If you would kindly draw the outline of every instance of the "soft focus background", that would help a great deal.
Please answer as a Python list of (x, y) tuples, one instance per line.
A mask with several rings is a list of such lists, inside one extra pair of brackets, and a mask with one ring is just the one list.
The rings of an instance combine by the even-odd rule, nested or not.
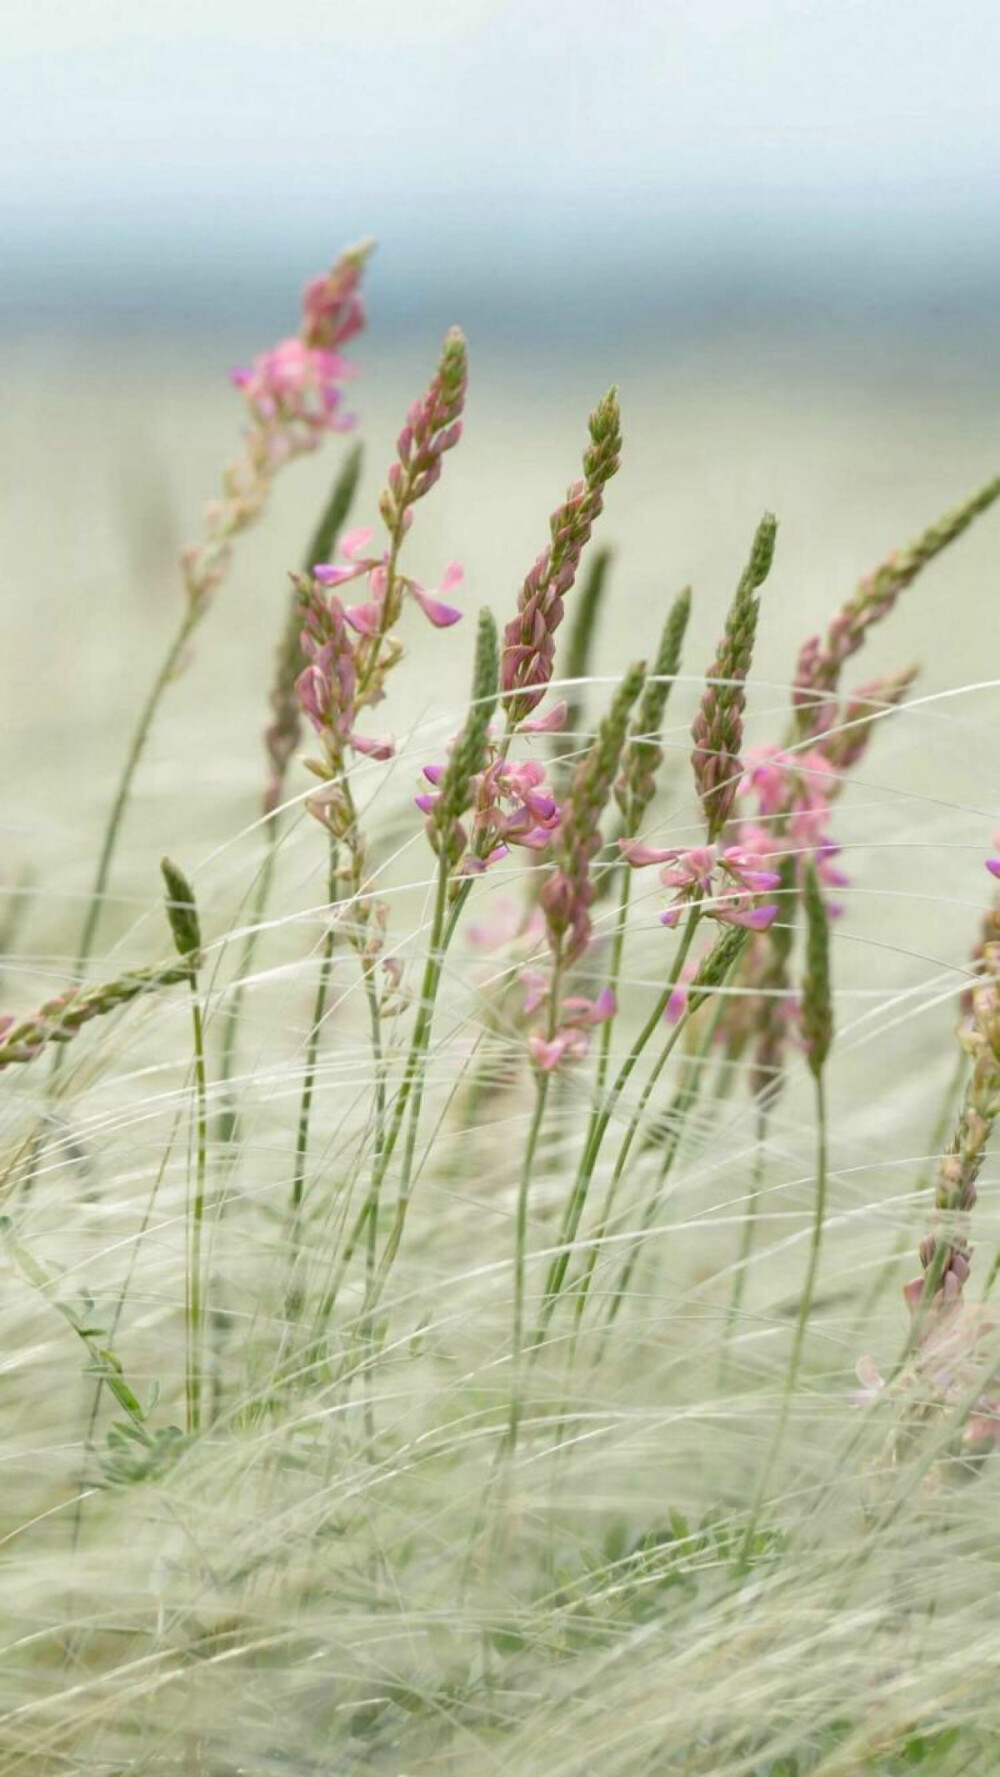
[[(458, 319), (471, 339), (468, 434), (414, 534), (412, 565), (432, 581), (453, 555), (466, 563), (469, 606), (488, 599), (502, 618), (545, 535), (545, 517), (578, 467), (586, 412), (611, 380), (620, 384), (627, 448), (602, 529), (619, 553), (600, 666), (609, 674), (651, 642), (664, 599), (688, 580), (696, 589), (688, 667), (703, 668), (756, 517), (770, 505), (783, 525), (758, 658), (760, 735), (771, 735), (795, 648), (876, 561), (997, 469), (996, 205), (1000, 144), (994, 89), (1000, 16), (985, 0), (655, 0), (547, 0), (365, 0), (219, 0), (121, 8), (110, 0), (49, 0), (10, 19), (4, 42), (2, 351), (0, 538), (4, 585), (5, 843), (8, 879), (30, 869), (42, 884), (29, 947), (54, 966), (68, 907), (89, 881), (95, 840), (134, 713), (176, 619), (176, 560), (236, 443), (241, 413), (227, 370), (296, 325), (298, 288), (349, 240), (378, 235), (355, 395), (368, 455), (358, 519), (368, 517), (406, 404), (426, 383), (444, 327)], [(157, 726), (116, 874), (122, 925), (150, 897), (150, 845), (202, 856), (256, 816), (263, 704), (287, 583), (337, 461), (337, 444), (281, 481), (268, 521), (244, 546), (190, 671)], [(996, 587), (995, 527), (989, 520), (923, 580), (868, 650), (864, 675), (920, 659), (924, 696), (873, 756), (865, 838), (891, 818), (916, 846), (913, 893), (928, 889), (927, 946), (964, 955), (946, 847), (981, 849), (997, 801), (996, 690), (954, 690), (990, 680)], [(434, 639), (434, 672), (409, 676), (407, 720), (452, 720), (465, 686), (470, 636), (464, 626)]]
[[(370, 521), (398, 429), (454, 320), (470, 338), (467, 433), (415, 525), (406, 563), (432, 584), (453, 556), (465, 563), (467, 609), (488, 601), (503, 622), (583, 450), (586, 414), (612, 381), (620, 388), (626, 447), (600, 529), (616, 556), (596, 667), (605, 681), (654, 646), (666, 601), (688, 581), (696, 593), (682, 685), (668, 711), (676, 769), (657, 830), (687, 844), (697, 833), (687, 774), (689, 717), (756, 522), (768, 507), (781, 518), (776, 566), (765, 589), (748, 728), (753, 742), (781, 736), (794, 654), (869, 569), (1000, 470), (997, 195), (1000, 184), (1000, 9), (990, 0), (135, 0), (36, 0), (5, 18), (2, 65), (0, 528), (3, 598), (3, 1006), (30, 1006), (66, 983), (104, 820), (136, 714), (178, 620), (178, 560), (240, 439), (241, 406), (227, 373), (297, 325), (300, 286), (361, 235), (380, 240), (366, 280), (371, 326), (351, 346), (366, 467), (355, 518)], [(944, 1083), (953, 1071), (956, 996), (991, 885), (982, 866), (1000, 810), (997, 612), (1000, 521), (995, 510), (915, 584), (869, 644), (849, 683), (920, 661), (918, 693), (880, 735), (835, 814), (851, 884), (834, 942), (839, 1038), (831, 1089), (835, 1171), (823, 1275), (823, 1366), (836, 1382), (798, 1442), (802, 1471), (825, 1485), (858, 1355), (896, 1351), (904, 1315), (896, 1289), (865, 1307), (898, 1238), (912, 1251), (927, 1212), (920, 1170)], [(265, 523), (244, 540), (186, 674), (166, 699), (138, 778), (92, 968), (164, 953), (157, 859), (168, 850), (194, 874), (218, 980), (227, 982), (260, 855), (261, 729), (289, 581), (343, 454), (337, 440), (280, 479)], [(648, 1496), (650, 1512), (740, 1496), (772, 1411), (766, 1389), (712, 1411), (716, 1347), (753, 1168), (753, 1111), (736, 1093), (723, 1119), (711, 1105), (671, 1202), (655, 1364), (614, 1372), (606, 1397), (637, 1416), (583, 1451), (572, 1484), (584, 1507)], [(110, 1289), (183, 1104), (187, 1011), (171, 1000), (90, 1032), (60, 1076), (70, 1116), (27, 1225), (86, 1285)], [(233, 1220), (219, 1261), (241, 1313), (273, 1266), (272, 1192), (283, 1191), (325, 896), (323, 838), (306, 818), (286, 823), (273, 916), (241, 1026), (240, 1190), (259, 1221)], [(507, 1252), (519, 1133), (484, 1123), (426, 1182), (400, 1276), (453, 1318), (460, 1380), (403, 1381), (404, 1415), (446, 1418), (469, 1380), (505, 1387)], [(429, 860), (410, 805), (421, 760), (438, 757), (465, 698), (473, 624), (437, 634), (408, 614), (391, 720), (404, 745), (382, 774), (386, 851), (408, 832), (394, 866), (393, 943), (417, 939)], [(16, 1288), (5, 1296), (10, 1431), (4, 1497), (12, 1526), (61, 1510), (78, 1473), (81, 1384), (71, 1355), (54, 1385), (49, 1305)], [(740, 1349), (773, 1382), (799, 1283), (813, 1175), (812, 1107), (799, 1070), (770, 1127), (767, 1254), (749, 1279)], [(957, 1691), (996, 1710), (992, 1495), (976, 1495), (990, 1526), (973, 1559), (931, 1567), (978, 1592), (964, 1628), (940, 1610)], [(179, 1376), (180, 1217), (145, 1241), (137, 1291), (150, 1372)], [(93, 1599), (169, 1598), (175, 1553), (150, 1531), (155, 1557), (110, 1519), (93, 1546)], [(349, 1012), (327, 1035), (313, 1136), (318, 1168), (342, 1152), (341, 1110), (367, 1066)], [(425, 1480), (385, 1508), (454, 1540), (452, 1506), (477, 1511), (480, 1469), (469, 1485)], [(64, 1538), (25, 1581), (24, 1633), (73, 1618)], [(655, 885), (643, 885), (625, 971), (631, 985), (661, 983), (666, 951)], [(578, 1772), (560, 1704), (545, 1744), (527, 1714), (517, 1772)], [(235, 1562), (268, 1515), (219, 1488), (219, 1540)], [(883, 1670), (851, 1619), (836, 1646), (869, 1686)], [(984, 1264), (997, 1247), (997, 1196), (986, 1169), (975, 1224)], [(800, 1649), (803, 1710), (828, 1671), (810, 1630)], [(440, 1108), (465, 1031), (456, 1018), (429, 1099)], [(455, 1574), (432, 1559), (426, 1596), (453, 1610)], [(688, 1667), (676, 1693), (688, 1734), (701, 1683)], [(329, 1645), (357, 1635), (334, 1587)], [(752, 1627), (735, 1671), (752, 1685), (760, 1656)], [(665, 1687), (640, 1664), (641, 1708), (657, 1709)], [(10, 1092), (14, 1133), (42, 1071)], [(567, 1086), (562, 1109), (571, 1140), (584, 1102)], [(461, 1012), (470, 965), (463, 949), (450, 988)], [(178, 1144), (168, 1185), (182, 1203), (186, 1161)], [(876, 1582), (891, 1606), (901, 1587), (889, 1566)], [(219, 1718), (242, 1730), (246, 1692)]]

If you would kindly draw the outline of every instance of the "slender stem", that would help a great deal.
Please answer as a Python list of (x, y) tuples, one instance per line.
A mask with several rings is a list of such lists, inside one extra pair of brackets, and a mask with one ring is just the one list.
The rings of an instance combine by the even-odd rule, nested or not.
[(567, 1206), (559, 1239), (560, 1251), (550, 1265), (540, 1319), (533, 1341), (536, 1345), (542, 1336), (563, 1285), (601, 1146), (619, 1099), (648, 1043), (657, 1030), (678, 980), (695, 934), (700, 915), (700, 903), (694, 902), (691, 907), (668, 980), (646, 1022), (633, 1044), (604, 1100), (592, 1114), (578, 1173)]
[[(380, 1195), (399, 1136), (414, 1087), (422, 1073), (422, 1063), (429, 1040), (435, 1002), (448, 942), (457, 921), (450, 919), (445, 926), (448, 885), (447, 865), (443, 861), (439, 870), (431, 934), (418, 1011), (400, 1085), (382, 1140), (381, 1153), (373, 1171), (368, 1193), (352, 1225), (317, 1318), (317, 1328), (322, 1331), (331, 1316), (343, 1278), (375, 1214)], [(361, 1311), (363, 1320), (376, 1304), (400, 1242), (409, 1202), (401, 1190), (395, 1217), (378, 1270), (367, 1288)]]
[(380, 1171), (385, 1138), (386, 1091), (384, 1055), (381, 1038), (381, 1022), (376, 986), (369, 971), (365, 977), (366, 996), (368, 1001), (372, 1049), (375, 1068), (375, 1120), (366, 1259), (368, 1287), (373, 1285), (377, 1253), (377, 1229), (380, 1188), (383, 1175)]
[(651, 1094), (687, 1025), (689, 1015), (686, 1010), (667, 1038), (647, 1080), (620, 1147), (606, 1195), (602, 1215), (588, 1253), (584, 1274), (575, 1287), (576, 1302), (575, 1311), (577, 1325), (582, 1317), (600, 1246), (606, 1233), (608, 1222), (634, 1141), (643, 1120)]
[(196, 1101), (196, 1167), (194, 1193), (189, 1206), (189, 1244), (187, 1286), (187, 1429), (190, 1434), (200, 1430), (205, 1307), (202, 1274), (202, 1240), (206, 1194), (208, 1127), (207, 1088), (203, 1020), (196, 971), (191, 971), (192, 1013)]
[[(162, 698), (175, 674), (180, 659), (197, 619), (192, 609), (186, 609), (176, 634), (158, 671), (139, 717), (124, 763), (113, 804), (107, 822), (74, 967), (74, 976), (80, 979), (92, 951), (122, 824), (127, 809), (134, 777), (142, 757)], [(56, 1050), (53, 1068), (55, 1072), (61, 1060), (61, 1050)]]
[[(321, 951), (321, 960), (306, 1055), (296, 1139), (291, 1198), (292, 1216), (297, 1218), (301, 1209), (307, 1165), (309, 1129), (316, 1077), (318, 1049), (328, 996), (336, 934), (332, 919), (328, 923)], [(335, 884), (337, 853), (335, 845), (331, 843), (328, 879), (328, 908), (332, 908), (335, 897)]]
[(225, 1141), (231, 1138), (234, 1113), (231, 1104), (226, 1102), (226, 1089), (231, 1081), (235, 1065), (238, 1031), (241, 1020), (248, 980), (252, 972), (261, 932), (261, 926), (272, 886), (278, 850), (279, 826), (277, 816), (271, 816), (266, 825), (267, 849), (257, 877), (249, 922), (241, 950), (235, 987), (227, 1014), (224, 1040), (219, 1066), (220, 1110), (217, 1122), (219, 1140)]
[(308, 1157), (309, 1133), (316, 1078), (319, 1047), (329, 991), (336, 937), (331, 908), (335, 899), (338, 855), (336, 844), (330, 840), (327, 893), (328, 899), (328, 923), (322, 946), (320, 966), (307, 1045), (295, 1146), (289, 1216), (290, 1233), (289, 1248), (290, 1279), (286, 1295), (286, 1314), (289, 1321), (296, 1318), (300, 1308), (298, 1275), (301, 1257), (301, 1221)]
[[(617, 994), (622, 965), (632, 881), (632, 872), (626, 865), (620, 865), (621, 877), (618, 912), (611, 954), (607, 985)], [(610, 1019), (602, 1026), (596, 1078), (596, 1091), (599, 1096), (605, 1090), (615, 1019)]]
[(766, 1148), (772, 1099), (770, 1093), (764, 1092), (758, 1096), (755, 1138), (755, 1151), (749, 1198), (743, 1224), (739, 1254), (723, 1336), (723, 1348), (720, 1369), (720, 1387), (724, 1386), (727, 1375), (730, 1337), (741, 1312), (756, 1231), (759, 1200), (762, 1189)]
[[(366, 1254), (366, 1295), (373, 1293), (376, 1273), (378, 1220), (381, 1180), (381, 1164), (385, 1133), (385, 1114), (386, 1106), (384, 1053), (382, 1045), (379, 1001), (373, 974), (369, 967), (364, 976), (371, 1031), (371, 1040), (375, 1072), (374, 1134), (371, 1181), (369, 1191)], [(361, 1334), (368, 1347), (366, 1374), (370, 1386), (373, 1371), (375, 1333), (373, 1316), (367, 1315), (361, 1329)], [(374, 1407), (371, 1390), (369, 1385), (366, 1390), (365, 1413), (369, 1445), (373, 1444), (375, 1432)]]
[(543, 1121), (552, 1074), (539, 1070), (536, 1075), (535, 1106), (521, 1166), (516, 1207), (512, 1337), (512, 1372), (510, 1413), (506, 1439), (506, 1453), (512, 1454), (516, 1444), (520, 1420), (524, 1337), (525, 1276), (529, 1197), (537, 1145)]
[(649, 1195), (637, 1235), (626, 1256), (612, 1294), (605, 1321), (603, 1338), (606, 1342), (628, 1293), (632, 1276), (641, 1254), (645, 1237), (655, 1220), (661, 1206), (667, 1181), (678, 1153), (688, 1117), (699, 1096), (705, 1073), (704, 1064), (725, 1011), (725, 1000), (720, 996), (714, 1007), (699, 1048), (689, 1059), (680, 1083), (666, 1114), (669, 1126), (658, 1176)]
[(786, 1379), (778, 1416), (769, 1450), (762, 1469), (748, 1523), (741, 1546), (740, 1565), (746, 1566), (769, 1481), (780, 1454), (798, 1378), (802, 1353), (810, 1316), (820, 1256), (825, 1219), (827, 1186), (827, 1117), (823, 1074), (820, 1070), (815, 1077), (816, 1157), (816, 1183), (812, 1229), (806, 1275), (802, 1288)]
[[(377, 1302), (399, 1248), (412, 1194), (413, 1167), (426, 1073), (426, 1061), (444, 958), (442, 939), (445, 927), (450, 876), (447, 861), (443, 858), (439, 867), (435, 905), (419, 1010), (393, 1125), (397, 1135), (409, 1100), (409, 1118), (394, 1221), (375, 1277), (366, 1293), (366, 1308), (370, 1311)], [(379, 1184), (384, 1179), (387, 1160), (378, 1168)]]

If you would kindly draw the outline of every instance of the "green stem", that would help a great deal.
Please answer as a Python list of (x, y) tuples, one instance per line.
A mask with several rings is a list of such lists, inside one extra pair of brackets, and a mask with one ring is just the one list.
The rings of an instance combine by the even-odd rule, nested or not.
[(678, 1153), (688, 1117), (698, 1099), (705, 1074), (705, 1062), (725, 1011), (725, 1001), (721, 996), (715, 1006), (698, 1050), (689, 1058), (683, 1077), (666, 1114), (669, 1126), (659, 1173), (648, 1198), (637, 1237), (628, 1252), (612, 1294), (604, 1328), (604, 1341), (608, 1337), (626, 1298), (633, 1274), (642, 1252), (645, 1236), (654, 1223), (663, 1201), (666, 1184)]
[(694, 902), (691, 907), (668, 980), (645, 1024), (634, 1042), (601, 1106), (592, 1113), (583, 1155), (565, 1213), (558, 1243), (560, 1250), (550, 1265), (540, 1319), (533, 1341), (536, 1345), (543, 1335), (563, 1285), (602, 1143), (618, 1102), (646, 1046), (659, 1027), (691, 946), (700, 916), (700, 903)]
[[(445, 924), (449, 880), (446, 861), (442, 861), (438, 874), (434, 914), (418, 1012), (404, 1068), (404, 1074), (382, 1142), (380, 1155), (374, 1166), (368, 1192), (349, 1233), (318, 1315), (317, 1326), (320, 1332), (329, 1321), (345, 1274), (374, 1217), (380, 1196), (414, 1088), (422, 1080), (423, 1062), (431, 1031), (435, 1001), (448, 943), (458, 921), (453, 917)], [(400, 1243), (408, 1209), (408, 1198), (401, 1184), (395, 1219), (378, 1270), (367, 1286), (361, 1312), (363, 1322), (373, 1311)], [(416, 1136), (414, 1130), (408, 1169), (404, 1169), (404, 1181), (410, 1178)]]
[(196, 973), (193, 969), (191, 975), (193, 1040), (194, 1052), (196, 1103), (196, 1168), (194, 1194), (189, 1206), (189, 1242), (187, 1296), (187, 1361), (186, 1372), (187, 1430), (192, 1435), (200, 1430), (205, 1307), (202, 1280), (202, 1240), (206, 1194), (208, 1127), (207, 1086), (203, 1021)]
[(294, 1321), (299, 1310), (298, 1275), (301, 1256), (301, 1221), (308, 1157), (309, 1133), (317, 1070), (319, 1046), (326, 1009), (333, 963), (336, 935), (332, 912), (336, 894), (337, 848), (332, 840), (330, 845), (327, 889), (328, 923), (322, 946), (320, 966), (307, 1045), (295, 1146), (289, 1216), (290, 1235), (289, 1248), (290, 1281), (286, 1295), (286, 1317)]
[[(371, 1031), (371, 1040), (375, 1072), (375, 1124), (372, 1161), (372, 1172), (369, 1192), (366, 1255), (366, 1294), (372, 1294), (375, 1284), (382, 1153), (384, 1144), (386, 1099), (385, 1088), (385, 1064), (382, 1044), (380, 1011), (376, 986), (372, 972), (368, 968), (364, 976)], [(360, 1333), (368, 1348), (366, 1371), (369, 1385), (366, 1390), (365, 1413), (369, 1446), (373, 1446), (375, 1433), (374, 1406), (370, 1384), (374, 1369), (375, 1331), (373, 1317), (365, 1317)]]
[[(393, 1125), (396, 1138), (409, 1102), (409, 1118), (395, 1216), (377, 1272), (366, 1294), (366, 1307), (369, 1314), (378, 1301), (401, 1242), (412, 1194), (413, 1167), (426, 1073), (426, 1061), (445, 953), (442, 944), (445, 927), (450, 876), (446, 858), (442, 860), (439, 868), (435, 905), (419, 1010)], [(379, 1185), (384, 1178), (388, 1159), (378, 1169)]]
[[(74, 966), (74, 978), (80, 979), (91, 954), (103, 906), (104, 898), (135, 775), (144, 752), (161, 700), (174, 676), (185, 647), (197, 620), (192, 610), (187, 609), (153, 683), (133, 734), (104, 834), (101, 851)], [(61, 1051), (57, 1050), (52, 1068), (55, 1073), (61, 1061)]]
[(646, 1083), (621, 1145), (606, 1195), (601, 1217), (590, 1246), (584, 1274), (575, 1287), (576, 1300), (575, 1316), (578, 1327), (584, 1311), (599, 1251), (607, 1231), (608, 1224), (629, 1155), (645, 1114), (652, 1092), (687, 1025), (689, 1015), (686, 1010), (667, 1038)]
[[(610, 962), (607, 985), (617, 994), (622, 964), (632, 880), (632, 871), (626, 866), (621, 864), (621, 881), (618, 911)], [(604, 1092), (608, 1070), (613, 1033), (616, 1020), (612, 1017), (602, 1026), (596, 1078), (596, 1089), (598, 1096)]]
[(720, 1369), (720, 1388), (724, 1386), (727, 1375), (730, 1337), (741, 1311), (754, 1244), (760, 1195), (763, 1187), (764, 1164), (772, 1097), (766, 1092), (758, 1096), (755, 1141), (755, 1152), (749, 1199), (743, 1225), (738, 1259), (723, 1336), (723, 1348)]
[(227, 1016), (224, 1040), (219, 1069), (219, 1081), (221, 1106), (217, 1122), (218, 1139), (224, 1142), (232, 1138), (234, 1119), (232, 1104), (226, 1102), (228, 1087), (233, 1076), (237, 1047), (237, 1039), (249, 978), (252, 973), (264, 915), (270, 895), (276, 863), (279, 834), (279, 824), (276, 814), (267, 821), (267, 850), (257, 878), (247, 931), (244, 938), (237, 970), (236, 984)]
[(740, 1553), (740, 1565), (746, 1567), (769, 1481), (780, 1454), (798, 1378), (804, 1344), (809, 1321), (818, 1270), (825, 1219), (827, 1187), (827, 1117), (823, 1074), (820, 1070), (815, 1076), (816, 1155), (816, 1186), (812, 1229), (806, 1274), (801, 1293), (792, 1346), (781, 1404), (770, 1447), (762, 1469)]
[(525, 1277), (529, 1197), (537, 1145), (543, 1121), (551, 1079), (550, 1073), (539, 1070), (536, 1076), (535, 1105), (521, 1167), (516, 1208), (512, 1337), (512, 1373), (510, 1413), (505, 1445), (507, 1454), (512, 1455), (516, 1445), (522, 1406), (521, 1396), (524, 1340)]

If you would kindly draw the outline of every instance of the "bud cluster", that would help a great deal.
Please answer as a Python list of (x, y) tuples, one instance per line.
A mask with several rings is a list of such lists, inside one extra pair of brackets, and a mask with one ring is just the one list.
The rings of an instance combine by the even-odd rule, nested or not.
[(612, 388), (589, 418), (590, 443), (583, 459), (583, 479), (570, 486), (565, 500), (550, 518), (550, 545), (538, 556), (519, 593), (517, 615), (506, 625), (500, 675), (509, 725), (516, 726), (537, 707), (552, 676), (555, 648), (555, 633), (563, 621), (565, 596), (574, 584), (584, 548), (603, 506), (603, 488), (618, 468), (621, 445), (620, 419), (616, 391)]
[(890, 613), (900, 595), (926, 566), (965, 531), (973, 521), (1000, 497), (1000, 477), (995, 477), (961, 506), (946, 514), (906, 548), (892, 553), (875, 571), (862, 579), (853, 595), (831, 621), (825, 637), (812, 636), (801, 649), (795, 676), (794, 704), (801, 737), (824, 733), (836, 719), (831, 695), (837, 688), (844, 663), (860, 649), (870, 628)]
[(758, 590), (768, 576), (773, 558), (777, 524), (772, 514), (765, 514), (756, 532), (749, 559), (734, 596), (716, 657), (708, 671), (706, 687), (692, 729), (694, 748), (692, 758), (696, 787), (704, 809), (710, 841), (716, 839), (725, 825), (735, 801), (743, 771), (741, 760), (745, 698), (744, 685), (752, 660), (759, 610)]
[(626, 674), (599, 729), (595, 743), (574, 774), (554, 843), (556, 869), (542, 890), (540, 898), (552, 949), (567, 965), (582, 955), (589, 942), (591, 930), (590, 910), (595, 892), (589, 865), (601, 846), (600, 820), (609, 799), (625, 741), (629, 716), (644, 683), (644, 663), (634, 665)]

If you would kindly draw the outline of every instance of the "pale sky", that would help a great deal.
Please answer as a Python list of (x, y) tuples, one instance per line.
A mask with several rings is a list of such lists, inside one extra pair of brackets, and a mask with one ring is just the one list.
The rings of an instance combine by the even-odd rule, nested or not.
[(5, 14), (2, 66), (0, 225), (17, 255), (72, 242), (73, 251), (144, 250), (179, 237), (210, 249), (237, 241), (249, 261), (308, 239), (376, 234), (426, 264), (455, 240), (468, 263), (486, 264), (510, 241), (556, 258), (562, 238), (584, 234), (604, 253), (664, 229), (751, 253), (775, 231), (816, 239), (857, 228), (867, 240), (905, 239), (913, 252), (975, 251), (980, 238), (992, 247), (1000, 182), (1000, 4), (992, 0), (402, 0), (21, 0)]

